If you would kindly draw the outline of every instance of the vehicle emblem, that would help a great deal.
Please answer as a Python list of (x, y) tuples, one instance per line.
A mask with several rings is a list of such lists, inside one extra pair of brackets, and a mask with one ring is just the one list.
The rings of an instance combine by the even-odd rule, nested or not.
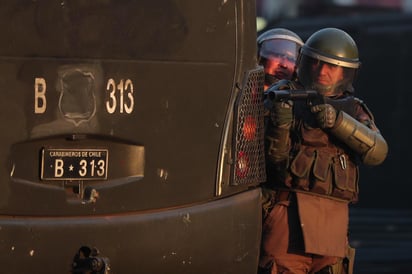
[(60, 89), (61, 91), (59, 101), (59, 109), (64, 118), (78, 126), (82, 123), (90, 121), (94, 116), (96, 112), (95, 83), (95, 77), (91, 72), (74, 69), (75, 70), (70, 70), (64, 73), (59, 80)]

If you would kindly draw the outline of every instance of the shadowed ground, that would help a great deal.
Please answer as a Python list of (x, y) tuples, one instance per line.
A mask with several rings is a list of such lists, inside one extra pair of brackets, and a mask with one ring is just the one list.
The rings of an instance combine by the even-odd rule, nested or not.
[(353, 207), (350, 212), (350, 241), (352, 246), (356, 248), (355, 270), (355, 274), (378, 274), (389, 273), (393, 274), (402, 273), (412, 273), (412, 209), (366, 209)]

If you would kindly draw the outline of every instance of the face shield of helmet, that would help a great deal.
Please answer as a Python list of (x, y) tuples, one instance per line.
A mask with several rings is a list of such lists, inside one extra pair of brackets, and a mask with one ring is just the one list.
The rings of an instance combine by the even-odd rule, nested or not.
[(304, 55), (302, 55), (298, 68), (298, 77), (306, 89), (313, 89), (326, 96), (337, 96), (345, 92), (352, 92), (352, 84), (354, 80), (357, 68), (344, 67), (339, 65), (326, 62)]
[(267, 78), (273, 77), (271, 84), (281, 79), (291, 79), (295, 71), (296, 61), (298, 54), (300, 46), (294, 42), (289, 40), (281, 39), (271, 39), (263, 42), (260, 48), (259, 57), (259, 63), (264, 66), (264, 70)]

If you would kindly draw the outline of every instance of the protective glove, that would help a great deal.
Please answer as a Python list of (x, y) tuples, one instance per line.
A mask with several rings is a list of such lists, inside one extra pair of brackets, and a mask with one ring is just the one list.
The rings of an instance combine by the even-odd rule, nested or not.
[(276, 126), (284, 126), (291, 125), (293, 119), (293, 115), (292, 111), (293, 107), (293, 102), (291, 101), (283, 101), (281, 102), (275, 102), (272, 109), (271, 113), (271, 117), (272, 123)]
[(337, 118), (337, 114), (338, 114), (336, 110), (332, 105), (328, 104), (319, 104), (321, 105), (316, 105), (311, 107), (311, 112), (315, 114), (317, 122), (318, 122), (320, 128), (330, 128), (334, 127)]

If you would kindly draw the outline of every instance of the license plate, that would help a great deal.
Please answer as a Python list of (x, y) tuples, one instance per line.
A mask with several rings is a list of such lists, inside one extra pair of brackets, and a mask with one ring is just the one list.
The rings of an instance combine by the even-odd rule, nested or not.
[(41, 180), (103, 180), (107, 179), (108, 149), (66, 149), (43, 148), (42, 153)]

